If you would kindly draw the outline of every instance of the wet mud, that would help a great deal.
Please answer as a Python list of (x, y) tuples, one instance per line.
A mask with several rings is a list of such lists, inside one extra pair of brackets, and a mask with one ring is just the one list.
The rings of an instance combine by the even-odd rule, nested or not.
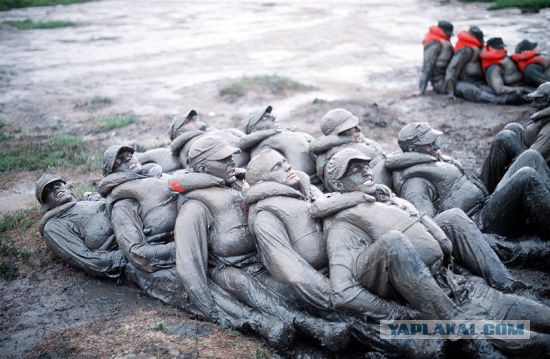
[[(550, 49), (550, 8), (535, 14), (522, 14), (516, 9), (487, 12), (486, 4), (413, 0), (388, 2), (380, 0), (342, 0), (264, 2), (239, 0), (221, 2), (185, 1), (105, 0), (67, 6), (31, 8), (0, 12), (0, 117), (6, 120), (15, 138), (62, 133), (77, 135), (100, 149), (121, 142), (137, 144), (147, 148), (168, 144), (168, 125), (172, 116), (195, 107), (207, 122), (216, 127), (243, 127), (248, 113), (270, 103), (282, 125), (319, 136), (318, 121), (327, 110), (342, 106), (358, 115), (365, 135), (376, 140), (389, 152), (397, 150), (396, 134), (405, 123), (426, 120), (446, 134), (441, 139), (442, 148), (471, 170), (479, 170), (491, 138), (509, 121), (525, 123), (533, 110), (527, 106), (496, 106), (449, 100), (430, 91), (423, 97), (415, 95), (422, 54), (421, 40), (428, 26), (439, 19), (452, 20), (457, 31), (475, 23), (489, 36), (502, 36), (510, 49), (524, 37), (538, 42), (541, 49)], [(62, 357), (89, 356), (173, 356), (260, 357), (264, 354), (278, 354), (258, 339), (225, 331), (209, 324), (195, 321), (179, 311), (148, 298), (131, 285), (94, 279), (55, 260), (45, 266), (23, 270), (15, 281), (0, 280), (0, 353), (2, 357), (45, 355)], [(2, 174), (0, 180), (0, 213), (35, 205), (33, 183), (41, 171)], [(244, 76), (281, 75), (306, 86), (301, 89), (282, 93), (249, 91), (229, 102), (219, 92)], [(17, 30), (1, 22), (29, 18), (35, 21), (70, 20), (77, 26), (48, 30)], [(102, 115), (136, 114), (140, 121), (125, 127), (98, 133)], [(549, 275), (535, 271), (513, 270), (522, 280), (548, 288)], [(325, 353), (307, 344), (297, 344), (298, 349), (280, 354), (296, 357), (324, 357)], [(90, 183), (99, 180), (100, 172), (86, 173), (64, 169), (64, 175), (78, 183)], [(110, 101), (91, 101), (102, 96)]]

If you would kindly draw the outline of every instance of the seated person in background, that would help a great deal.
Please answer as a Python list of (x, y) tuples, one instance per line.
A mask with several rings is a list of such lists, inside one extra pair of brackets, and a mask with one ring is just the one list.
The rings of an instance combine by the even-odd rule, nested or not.
[(49, 249), (57, 256), (74, 266), (94, 276), (116, 278), (122, 274), (127, 262), (122, 251), (118, 248), (106, 210), (105, 200), (98, 194), (88, 193), (79, 198), (75, 198), (64, 179), (58, 176), (45, 172), (35, 183), (36, 187), (35, 194), (38, 201), (47, 210), (41, 220), (39, 229)]
[[(189, 113), (176, 116), (171, 123), (169, 133), (172, 142), (170, 148), (174, 156), (178, 157), (183, 168), (188, 168), (188, 153), (191, 146), (196, 140), (205, 136), (214, 135), (221, 136), (226, 144), (236, 147), (240, 139), (244, 134), (239, 130), (234, 128), (226, 129), (218, 129), (210, 127), (201, 120), (196, 110), (191, 110)], [(245, 166), (249, 159), (248, 153), (242, 152), (233, 155), (237, 165), (240, 168)]]
[(497, 95), (485, 82), (480, 57), (480, 53), (484, 45), (484, 36), (482, 31), (476, 26), (471, 26), (468, 30), (459, 32), (458, 36), (458, 40), (454, 48), (455, 53), (452, 58), (447, 68), (445, 76), (445, 91), (452, 99), (456, 95), (469, 101), (478, 102), (484, 102), (496, 104), (517, 104), (521, 103), (521, 96), (517, 94), (511, 94)]
[(523, 75), (525, 81), (530, 85), (537, 86), (550, 81), (550, 58), (548, 55), (542, 54), (536, 49), (538, 43), (525, 39), (516, 44), (515, 52), (511, 57)]
[(447, 66), (453, 55), (453, 48), (449, 40), (453, 34), (453, 26), (450, 22), (442, 20), (436, 25), (431, 26), (423, 41), (424, 52), (423, 53), (423, 64), (420, 76), (419, 85), (419, 91), (422, 96), (425, 92), (428, 84), (430, 81), (435, 92), (440, 94), (444, 93), (444, 87), (445, 73)]
[(312, 136), (304, 132), (293, 131), (280, 128), (276, 117), (272, 115), (272, 107), (268, 106), (265, 110), (252, 113), (249, 118), (246, 128), (246, 135), (240, 139), (238, 147), (243, 151), (249, 152), (251, 158), (267, 149), (272, 149), (282, 154), (295, 168), (308, 174), (315, 182), (319, 182), (315, 175), (315, 160), (309, 151), (309, 144), (313, 140)]
[(512, 59), (507, 56), (507, 50), (503, 41), (499, 36), (488, 40), (485, 48), (481, 51), (480, 56), (482, 66), (485, 76), (486, 82), (497, 95), (513, 94), (524, 95), (530, 91), (524, 87), (523, 76)]
[(378, 143), (363, 136), (359, 127), (359, 118), (348, 111), (343, 109), (334, 109), (327, 112), (323, 117), (320, 125), (323, 136), (313, 140), (310, 144), (310, 150), (316, 157), (316, 169), (318, 177), (322, 180), (324, 176), (325, 165), (329, 161), (333, 154), (344, 148), (354, 148), (360, 151), (368, 157), (373, 158), (372, 165), (377, 168), (375, 176), (380, 183), (386, 183), (387, 173), (384, 169), (383, 161), (385, 157), (384, 151)]

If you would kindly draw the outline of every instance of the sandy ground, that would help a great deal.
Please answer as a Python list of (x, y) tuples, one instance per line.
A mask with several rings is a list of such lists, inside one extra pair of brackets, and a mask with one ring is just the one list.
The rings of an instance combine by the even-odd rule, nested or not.
[[(485, 4), (468, 4), (430, 0), (406, 0), (390, 2), (381, 0), (227, 1), (183, 1), (107, 0), (67, 6), (20, 9), (0, 13), (0, 20), (71, 20), (78, 26), (61, 29), (20, 31), (4, 24), (0, 24), (0, 116), (8, 121), (10, 130), (22, 135), (75, 134), (102, 148), (122, 141), (150, 148), (168, 143), (168, 124), (174, 115), (194, 108), (213, 126), (243, 128), (246, 114), (270, 103), (282, 125), (319, 135), (318, 121), (325, 112), (335, 107), (345, 107), (360, 116), (363, 131), (389, 151), (397, 150), (395, 135), (405, 123), (424, 120), (443, 130), (442, 147), (449, 154), (463, 161), (467, 168), (477, 170), (486, 152), (488, 142), (495, 133), (510, 121), (526, 122), (533, 110), (528, 107), (493, 106), (449, 100), (431, 93), (419, 98), (415, 92), (422, 54), (420, 42), (428, 26), (440, 19), (452, 20), (457, 31), (475, 23), (485, 31), (485, 37), (502, 36), (509, 49), (525, 37), (538, 42), (540, 48), (550, 50), (550, 9), (534, 14), (522, 14), (516, 9), (488, 12)], [(46, 345), (61, 331), (70, 337), (72, 328), (86, 338), (85, 326), (103, 317), (101, 306), (122, 311), (121, 319), (135, 310), (167, 311), (165, 307), (131, 292), (131, 288), (97, 281), (82, 274), (75, 274), (57, 261), (40, 271), (28, 271), (15, 281), (2, 283), (0, 294), (4, 323), (0, 337), (0, 353), (19, 356), (36, 345)], [(220, 98), (219, 90), (243, 76), (274, 75), (284, 76), (309, 86), (308, 90), (277, 93), (253, 91), (238, 99)], [(0, 180), (0, 213), (35, 205), (33, 182), (42, 171), (3, 174)], [(140, 119), (139, 123), (105, 133), (97, 134), (100, 116), (111, 114), (136, 114)], [(65, 174), (77, 182), (98, 180), (101, 172), (84, 173), (66, 170)], [(99, 285), (123, 293), (112, 303), (109, 295), (97, 295), (93, 288)], [(109, 97), (113, 103), (96, 106), (81, 106), (95, 96)], [(58, 282), (56, 290), (34, 290), (56, 282), (58, 277), (71, 279)], [(131, 348), (107, 353), (122, 356)], [(139, 300), (135, 306), (126, 306), (128, 298)], [(75, 349), (68, 354), (81, 355), (86, 351)], [(59, 302), (60, 310), (44, 297)], [(146, 355), (154, 355), (154, 351), (145, 348)], [(93, 309), (81, 311), (79, 304)], [(101, 299), (87, 303), (90, 297)]]

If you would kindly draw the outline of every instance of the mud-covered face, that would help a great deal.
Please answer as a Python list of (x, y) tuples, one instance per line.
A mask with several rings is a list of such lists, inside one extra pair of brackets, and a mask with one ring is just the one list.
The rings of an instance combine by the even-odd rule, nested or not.
[(265, 172), (261, 178), (265, 181), (271, 181), (287, 185), (294, 188), (299, 188), (300, 180), (296, 173), (292, 168), (288, 162), (285, 157), (276, 152), (272, 152), (268, 158), (267, 168)]
[(45, 194), (45, 203), (48, 208), (52, 209), (64, 204), (75, 200), (75, 199), (67, 184), (61, 181), (56, 181), (46, 186), (44, 190)]
[(199, 171), (204, 172), (217, 177), (224, 179), (226, 184), (230, 184), (236, 181), (235, 171), (236, 167), (235, 163), (231, 156), (221, 160), (205, 160), (201, 163), (199, 167)]
[(257, 131), (270, 129), (274, 129), (278, 128), (278, 122), (275, 116), (267, 113), (262, 116), (262, 118), (254, 126), (254, 131)]
[(544, 109), (550, 106), (550, 95), (548, 96), (544, 96), (538, 97), (533, 100), (530, 105), (535, 108), (535, 109), (540, 110)]
[(415, 152), (426, 154), (436, 157), (439, 160), (442, 153), (441, 154), (440, 146), (438, 140), (439, 139), (437, 139), (430, 144), (424, 145), (415, 145), (414, 148)]
[(352, 137), (353, 141), (358, 142), (362, 142), (361, 130), (360, 129), (358, 126), (356, 126), (352, 128), (339, 133), (340, 136), (348, 136)]
[(136, 172), (140, 171), (142, 167), (137, 158), (134, 154), (129, 151), (123, 149), (117, 156), (113, 166), (113, 173), (118, 172)]
[(193, 116), (184, 126), (185, 129), (190, 130), (199, 130), (203, 131), (207, 130), (208, 125), (198, 118), (198, 116)]
[(362, 191), (368, 193), (374, 190), (375, 185), (373, 175), (368, 161), (356, 159), (358, 160), (351, 160), (348, 164), (346, 172), (340, 179), (332, 181), (331, 186), (335, 189), (341, 192), (347, 192)]

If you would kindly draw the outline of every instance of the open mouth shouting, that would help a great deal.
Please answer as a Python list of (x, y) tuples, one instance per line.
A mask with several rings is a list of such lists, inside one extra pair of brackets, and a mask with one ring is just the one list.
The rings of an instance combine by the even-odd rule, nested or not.
[(367, 175), (369, 176), (366, 176), (363, 182), (363, 185), (368, 186), (369, 186), (369, 187), (374, 185), (374, 180), (372, 175)]

